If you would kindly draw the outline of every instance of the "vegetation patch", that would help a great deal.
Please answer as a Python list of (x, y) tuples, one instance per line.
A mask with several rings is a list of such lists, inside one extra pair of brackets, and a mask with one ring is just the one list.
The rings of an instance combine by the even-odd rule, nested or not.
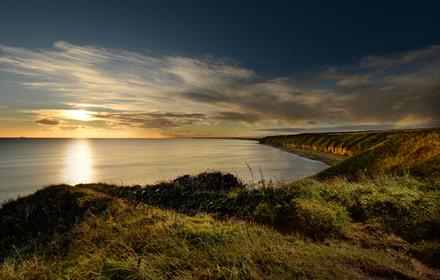
[[(54, 252), (43, 252), (49, 248), (45, 245), (53, 240), (58, 238), (62, 235), (67, 233), (88, 214), (95, 214), (105, 210), (109, 202), (110, 198), (103, 195), (98, 196), (96, 195), (91, 196), (87, 191), (66, 185), (61, 185), (57, 186), (51, 186), (39, 191), (32, 195), (15, 200), (5, 204), (0, 209), (0, 260), (12, 254), (16, 254), (20, 255), (29, 252), (40, 251), (49, 255)], [(60, 248), (50, 247), (50, 249), (62, 250), (66, 247), (70, 245), (69, 239), (63, 239), (66, 243), (59, 243)]]
[[(400, 177), (380, 176), (372, 179), (354, 182), (341, 178), (324, 181), (309, 179), (274, 186), (244, 187), (234, 188), (231, 192), (219, 191), (202, 191), (196, 188), (189, 188), (173, 182), (165, 183), (143, 187), (123, 188), (109, 186), (89, 185), (90, 188), (99, 189), (115, 196), (128, 198), (134, 201), (171, 209), (187, 214), (193, 215), (201, 212), (214, 214), (217, 218), (239, 218), (271, 226), (284, 232), (296, 232), (308, 237), (320, 240), (337, 236), (343, 236), (350, 221), (375, 224), (379, 224), (385, 230), (399, 235), (410, 241), (431, 240), (440, 237), (440, 190), (438, 181), (421, 181), (408, 177)], [(222, 186), (216, 185), (222, 190)], [(233, 176), (227, 174), (223, 176)]]
[[(406, 262), (397, 260), (378, 251), (369, 250), (341, 243), (335, 239), (333, 245), (306, 241), (296, 235), (284, 235), (265, 227), (252, 223), (236, 221), (219, 221), (210, 216), (199, 214), (193, 217), (113, 197), (107, 201), (107, 207), (101, 212), (85, 216), (68, 230), (62, 229), (63, 234), (56, 234), (57, 238), (53, 238), (44, 244), (49, 255), (41, 254), (41, 250), (29, 251), (20, 255), (10, 254), (0, 262), (0, 279), (56, 279), (60, 278), (77, 279), (280, 279), (340, 279), (379, 278), (424, 279), (424, 274), (419, 274)], [(84, 185), (76, 188), (67, 188), (66, 191), (85, 192), (81, 202), (91, 205), (103, 195), (98, 192), (93, 192), (89, 186)], [(56, 251), (66, 239), (73, 244)], [(42, 229), (51, 223), (47, 219), (39, 224)], [(45, 196), (49, 195), (45, 190), (41, 190)]]
[(321, 200), (300, 198), (293, 201), (294, 214), (290, 222), (295, 225), (293, 227), (302, 232), (307, 236), (311, 236), (318, 239), (322, 239), (332, 237), (343, 236), (345, 232), (347, 225), (350, 220), (347, 210), (343, 207), (335, 203), (325, 202)]
[(440, 268), (440, 241), (438, 238), (437, 240), (427, 241), (422, 241), (411, 245), (411, 253), (413, 254), (424, 262), (435, 267)]
[(376, 176), (380, 174), (402, 175), (409, 174), (422, 178), (438, 177), (440, 173), (440, 128), (431, 129), (357, 132), (337, 133), (313, 133), (293, 135), (273, 136), (262, 138), (259, 142), (288, 150), (303, 149), (350, 157), (319, 173), (316, 177), (322, 179), (338, 176), (342, 176), (353, 179), (357, 179), (366, 176)]

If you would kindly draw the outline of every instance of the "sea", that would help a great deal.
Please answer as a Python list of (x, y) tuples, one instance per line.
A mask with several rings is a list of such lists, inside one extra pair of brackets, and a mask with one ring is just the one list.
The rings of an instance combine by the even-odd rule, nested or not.
[(164, 139), (93, 139), (1, 138), (0, 143), (0, 204), (12, 199), (32, 193), (48, 185), (65, 183), (70, 185), (99, 182), (122, 185), (144, 185), (177, 178), (182, 175), (213, 171), (229, 172), (247, 183), (266, 181), (281, 182), (312, 175), (328, 167), (324, 163), (306, 158), (275, 148), (261, 144), (253, 140), (227, 139), (202, 139), (186, 138)]

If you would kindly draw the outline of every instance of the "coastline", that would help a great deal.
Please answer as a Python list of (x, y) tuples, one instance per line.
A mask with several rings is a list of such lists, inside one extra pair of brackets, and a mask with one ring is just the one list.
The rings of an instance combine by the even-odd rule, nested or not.
[[(247, 267), (246, 276), (258, 277), (263, 270), (266, 276), (281, 279), (291, 279), (304, 275), (309, 278), (335, 279), (346, 278), (437, 279), (440, 274), (438, 259), (439, 250), (437, 233), (439, 229), (438, 200), (440, 187), (436, 170), (438, 157), (437, 149), (438, 137), (436, 133), (420, 133), (412, 137), (383, 137), (359, 135), (349, 137), (373, 140), (350, 151), (345, 136), (323, 135), (317, 137), (297, 136), (300, 140), (278, 136), (274, 141), (261, 141), (258, 143), (334, 166), (323, 169), (331, 176), (312, 176), (310, 180), (296, 180), (285, 182), (244, 184), (231, 173), (206, 172), (195, 175), (184, 175), (173, 179), (143, 186), (116, 185), (100, 183), (69, 185), (52, 185), (27, 196), (9, 201), (0, 210), (0, 243), (0, 279), (33, 278), (43, 274), (55, 278), (64, 272), (68, 278), (84, 278), (85, 271), (102, 278), (122, 279), (147, 275), (190, 275), (196, 279), (217, 277), (240, 278), (235, 272)], [(423, 167), (432, 180), (400, 173), (386, 167), (388, 161), (395, 161), (402, 166), (408, 163), (417, 168)], [(333, 155), (329, 151), (361, 152), (354, 157)], [(329, 152), (292, 148), (293, 144), (325, 149)], [(354, 177), (361, 167), (370, 172)], [(423, 159), (423, 165), (410, 158)], [(399, 154), (395, 154), (390, 146), (396, 147)], [(361, 155), (366, 152), (368, 161)], [(323, 257), (330, 261), (323, 262)]]
[(350, 157), (346, 156), (342, 156), (321, 152), (312, 150), (295, 148), (289, 148), (281, 147), (264, 143), (259, 143), (261, 144), (270, 146), (287, 152), (295, 154), (299, 156), (314, 160), (320, 161), (330, 166), (334, 165)]

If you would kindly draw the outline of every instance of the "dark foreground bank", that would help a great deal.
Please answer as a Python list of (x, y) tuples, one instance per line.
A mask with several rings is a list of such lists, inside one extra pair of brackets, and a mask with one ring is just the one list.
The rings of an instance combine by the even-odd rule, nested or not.
[(309, 179), (278, 186), (244, 186), (234, 176), (217, 173), (205, 173), (194, 177), (184, 176), (172, 181), (144, 187), (121, 187), (98, 184), (72, 186), (62, 185), (48, 187), (34, 194), (5, 204), (0, 211), (0, 279), (47, 279), (61, 277), (99, 279), (165, 279), (169, 278), (188, 279), (294, 279), (298, 278), (321, 279), (434, 279), (440, 276), (439, 271), (440, 194), (440, 181), (423, 182), (407, 177), (381, 177), (354, 183), (341, 178), (323, 182)]

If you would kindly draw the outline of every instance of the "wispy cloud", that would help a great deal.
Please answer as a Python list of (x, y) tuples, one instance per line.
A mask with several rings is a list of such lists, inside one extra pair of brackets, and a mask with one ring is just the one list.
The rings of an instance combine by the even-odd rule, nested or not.
[(55, 119), (51, 119), (43, 118), (45, 119), (40, 119), (35, 121), (36, 123), (46, 125), (57, 125), (61, 122), (59, 120)]
[(362, 59), (360, 63), (361, 67), (377, 69), (385, 69), (404, 65), (414, 63), (423, 62), (421, 61), (438, 63), (440, 50), (440, 45), (435, 45), (430, 47), (404, 52), (389, 55), (385, 56), (368, 56)]
[(186, 114), (168, 113), (117, 113), (109, 114), (105, 113), (96, 115), (96, 118), (101, 119), (108, 121), (110, 125), (117, 126), (122, 126), (135, 127), (155, 129), (166, 129), (164, 130), (173, 129), (182, 126), (186, 125), (190, 125), (202, 122), (206, 115), (202, 114), (190, 113)]
[(270, 128), (258, 129), (258, 131), (267, 132), (270, 134), (301, 133), (329, 132), (333, 132), (337, 131), (338, 132), (357, 131), (380, 130), (386, 130), (396, 128), (396, 125), (384, 124), (379, 125), (351, 125), (337, 126), (321, 127), (299, 128), (291, 128), (287, 127), (283, 128)]
[[(70, 107), (74, 109), (83, 108), (92, 112), (95, 122), (83, 123), (88, 126), (129, 127), (169, 130), (181, 127), (215, 124), (222, 122), (241, 123), (251, 126), (265, 127), (275, 123), (281, 127), (298, 126), (312, 127), (317, 124), (321, 126), (344, 125), (374, 125), (386, 123), (392, 125), (431, 125), (440, 123), (439, 109), (440, 105), (440, 45), (422, 49), (382, 56), (369, 56), (361, 59), (357, 65), (329, 68), (308, 78), (282, 77), (265, 78), (235, 61), (208, 56), (197, 57), (169, 56), (159, 56), (149, 53), (103, 48), (95, 46), (79, 46), (57, 41), (51, 49), (33, 50), (14, 47), (1, 46), (1, 71), (23, 76), (22, 86), (36, 91), (34, 99), (38, 99), (37, 90), (49, 91), (59, 98), (46, 108), (34, 108), (40, 111), (36, 122), (40, 124), (53, 125), (59, 124), (57, 116), (52, 113), (45, 114), (49, 109)], [(65, 127), (73, 128), (68, 119), (63, 119)]]

